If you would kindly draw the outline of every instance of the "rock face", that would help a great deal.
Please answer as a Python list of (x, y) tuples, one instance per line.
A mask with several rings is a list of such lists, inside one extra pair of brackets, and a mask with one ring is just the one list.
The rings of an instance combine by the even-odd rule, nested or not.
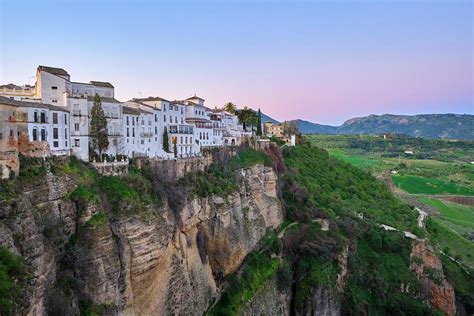
[(331, 316), (336, 316), (341, 314), (340, 309), (340, 301), (337, 295), (337, 291), (333, 288), (325, 286), (318, 286), (320, 287), (310, 289), (310, 299), (306, 301), (301, 313), (296, 313), (296, 315)]
[(424, 241), (418, 241), (413, 245), (411, 256), (412, 259), (411, 268), (416, 274), (429, 293), (429, 301), (434, 308), (441, 310), (447, 315), (456, 315), (455, 295), (454, 288), (446, 279), (443, 272), (441, 262), (437, 255), (434, 252), (433, 248)]
[[(95, 225), (83, 224), (95, 211), (95, 205), (86, 209), (87, 216), (78, 214), (75, 205), (65, 196), (74, 189), (76, 183), (65, 177), (55, 177), (50, 172), (42, 185), (34, 185), (9, 204), (0, 204), (0, 244), (25, 257), (34, 270), (34, 288), (26, 315), (45, 315), (57, 299), (51, 299), (51, 293), (64, 292), (65, 275), (76, 282), (68, 301), (58, 304), (71, 306), (70, 314), (78, 314), (78, 299), (88, 299), (91, 304), (107, 306), (113, 313), (121, 315), (148, 315), (181, 314), (200, 315), (206, 311), (210, 302), (218, 294), (216, 277), (235, 271), (249, 252), (253, 250), (267, 229), (279, 227), (284, 217), (276, 194), (276, 176), (271, 168), (258, 165), (240, 171), (240, 191), (226, 198), (216, 197), (186, 199), (179, 210), (172, 210), (166, 205), (155, 212), (158, 216), (150, 217), (135, 215), (115, 219)], [(74, 251), (63, 249), (74, 233), (79, 241), (74, 247)]]
[(252, 298), (242, 309), (238, 314), (247, 316), (256, 315), (290, 315), (291, 292), (291, 288), (281, 289), (277, 286), (277, 277), (272, 277), (271, 279), (267, 280), (261, 288), (256, 292)]

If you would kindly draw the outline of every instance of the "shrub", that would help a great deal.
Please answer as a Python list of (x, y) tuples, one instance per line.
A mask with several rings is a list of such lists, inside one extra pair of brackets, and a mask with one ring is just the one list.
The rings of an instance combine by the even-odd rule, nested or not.
[(94, 214), (87, 222), (87, 224), (93, 227), (101, 225), (108, 223), (108, 217), (105, 213), (101, 212)]

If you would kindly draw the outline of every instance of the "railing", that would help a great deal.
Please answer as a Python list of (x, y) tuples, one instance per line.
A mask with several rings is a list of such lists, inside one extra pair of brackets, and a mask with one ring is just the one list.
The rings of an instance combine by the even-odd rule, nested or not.
[(118, 131), (111, 131), (113, 132), (108, 132), (108, 136), (122, 136), (122, 133)]
[(81, 110), (73, 110), (72, 112), (73, 116), (81, 116)]
[(171, 134), (193, 134), (193, 128), (190, 126), (169, 126), (169, 131), (167, 131)]
[(151, 132), (142, 132), (144, 133), (140, 133), (140, 137), (152, 137), (153, 135), (153, 133)]

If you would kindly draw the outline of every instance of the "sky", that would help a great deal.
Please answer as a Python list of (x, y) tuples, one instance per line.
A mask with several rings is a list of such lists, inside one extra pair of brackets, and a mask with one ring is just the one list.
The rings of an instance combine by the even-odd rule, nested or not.
[(183, 99), (195, 94), (205, 99), (208, 107), (220, 106), (230, 101), (240, 106), (256, 108), (278, 120), (303, 119), (319, 123), (337, 125), (352, 117), (379, 114), (461, 113), (474, 114), (474, 1), (440, 0), (420, 1), (218, 1), (45, 1), (0, 0), (0, 83), (33, 84), (36, 66), (43, 65), (65, 68), (73, 81), (87, 82), (91, 80), (108, 81), (114, 85), (117, 100), (125, 101), (134, 97), (159, 96), (170, 100)]

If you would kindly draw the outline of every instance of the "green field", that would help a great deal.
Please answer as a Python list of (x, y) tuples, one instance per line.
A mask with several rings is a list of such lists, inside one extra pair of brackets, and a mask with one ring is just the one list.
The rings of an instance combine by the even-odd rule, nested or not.
[(461, 185), (453, 181), (446, 180), (442, 178), (427, 178), (414, 175), (407, 175), (392, 175), (392, 179), (396, 187), (397, 187), (409, 193), (414, 194), (442, 194), (465, 195), (474, 195), (474, 189), (466, 186)]
[(454, 203), (439, 200), (430, 198), (420, 198), (420, 201), (424, 203), (435, 207), (439, 212), (439, 214), (433, 215), (438, 219), (445, 225), (465, 238), (468, 238), (469, 234), (474, 234), (474, 207), (470, 207)]
[[(474, 156), (474, 142), (453, 142), (442, 140), (432, 140), (415, 138), (398, 135), (386, 140), (382, 137), (363, 135), (308, 135), (308, 140), (317, 146), (326, 149), (330, 155), (371, 173), (376, 176), (394, 170), (398, 173), (392, 176), (395, 186), (411, 194), (437, 194), (474, 195), (474, 165), (470, 164)], [(405, 154), (405, 150), (412, 150), (415, 154)]]

